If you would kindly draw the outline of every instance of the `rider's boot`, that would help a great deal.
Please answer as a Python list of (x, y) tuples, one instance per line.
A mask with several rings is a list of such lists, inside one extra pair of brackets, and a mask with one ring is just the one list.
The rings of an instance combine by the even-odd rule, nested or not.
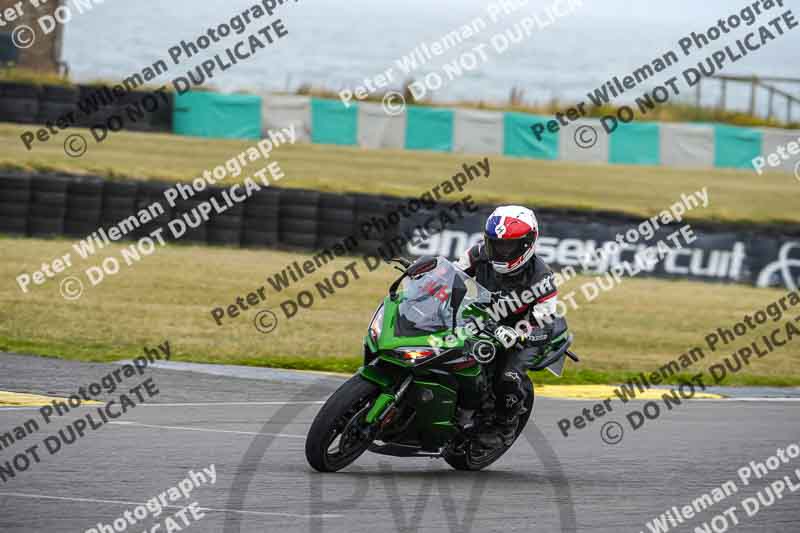
[(496, 422), (497, 432), (504, 446), (510, 446), (514, 441), (517, 434), (520, 421), (520, 417), (528, 411), (523, 402), (519, 402), (517, 408), (513, 412), (504, 416), (499, 414), (496, 418)]
[(519, 415), (514, 415), (510, 417), (498, 418), (497, 423), (497, 429), (498, 435), (504, 446), (509, 446), (513, 443), (516, 436), (520, 418)]

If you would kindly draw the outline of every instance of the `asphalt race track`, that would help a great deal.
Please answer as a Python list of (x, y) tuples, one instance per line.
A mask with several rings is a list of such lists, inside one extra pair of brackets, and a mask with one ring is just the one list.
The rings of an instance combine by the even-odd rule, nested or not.
[[(557, 420), (575, 416), (595, 402), (538, 398), (534, 425), (503, 459), (482, 473), (455, 472), (443, 460), (390, 458), (367, 453), (345, 472), (324, 475), (313, 472), (304, 458), (304, 436), (321, 402), (341, 381), (335, 377), (253, 369), (255, 379), (153, 368), (146, 370), (158, 387), (158, 395), (52, 455), (42, 450), (41, 461), (0, 485), (0, 532), (83, 532), (113, 521), (179, 483), (188, 473), (215, 465), (216, 481), (196, 487), (187, 499), (123, 530), (141, 533), (195, 500), (205, 516), (170, 531), (225, 532), (526, 531), (650, 532), (646, 523), (674, 506), (680, 509), (731, 479), (739, 491), (668, 531), (693, 531), (734, 505), (737, 525), (730, 524), (731, 531), (800, 532), (800, 492), (783, 491), (782, 498), (749, 518), (740, 502), (783, 476), (798, 483), (795, 469), (800, 469), (800, 458), (794, 459), (745, 487), (736, 472), (751, 461), (764, 461), (779, 449), (800, 441), (800, 413), (794, 400), (750, 401), (693, 400), (648, 421), (639, 431), (631, 430), (624, 415), (632, 409), (642, 409), (644, 402), (614, 407), (615, 411), (566, 438), (558, 431)], [(65, 397), (118, 366), (0, 354), (0, 389)], [(82, 406), (0, 452), (1, 464), (98, 406)], [(38, 415), (36, 408), (0, 408), (0, 434)], [(601, 440), (602, 423), (618, 420), (625, 431), (623, 440), (614, 446)]]

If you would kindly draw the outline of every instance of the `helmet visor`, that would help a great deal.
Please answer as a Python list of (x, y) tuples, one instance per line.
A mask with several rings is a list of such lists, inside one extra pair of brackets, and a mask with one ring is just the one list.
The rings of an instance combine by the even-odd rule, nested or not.
[(510, 262), (522, 256), (525, 252), (530, 244), (530, 239), (526, 238), (516, 239), (505, 239), (491, 238), (487, 236), (486, 241), (486, 249), (489, 260), (495, 262)]

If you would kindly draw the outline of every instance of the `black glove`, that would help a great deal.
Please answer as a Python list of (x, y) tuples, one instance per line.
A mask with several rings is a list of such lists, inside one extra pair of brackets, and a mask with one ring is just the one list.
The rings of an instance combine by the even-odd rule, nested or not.
[(552, 328), (548, 327), (542, 328), (535, 328), (529, 332), (526, 336), (526, 344), (530, 346), (543, 346), (549, 343), (552, 336)]

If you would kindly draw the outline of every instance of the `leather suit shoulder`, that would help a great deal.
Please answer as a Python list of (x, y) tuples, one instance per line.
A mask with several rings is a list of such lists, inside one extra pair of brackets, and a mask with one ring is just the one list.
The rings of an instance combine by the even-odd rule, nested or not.
[(557, 294), (557, 288), (555, 284), (555, 276), (551, 268), (545, 263), (538, 256), (534, 256), (531, 266), (533, 270), (531, 274), (530, 285), (538, 301), (547, 299)]

